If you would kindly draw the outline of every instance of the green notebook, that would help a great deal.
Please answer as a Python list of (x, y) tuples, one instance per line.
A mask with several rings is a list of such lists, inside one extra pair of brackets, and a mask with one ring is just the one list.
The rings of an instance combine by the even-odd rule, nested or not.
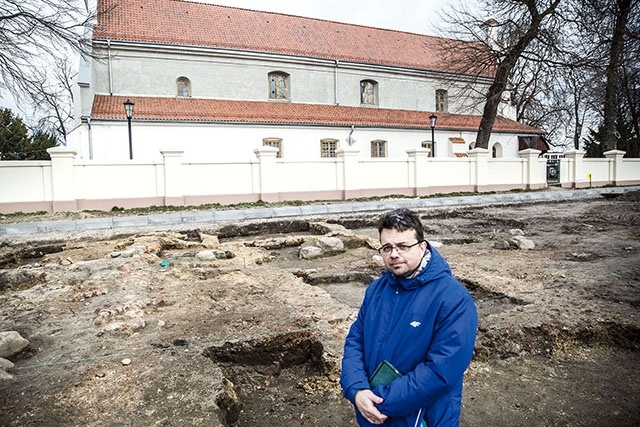
[(378, 365), (378, 366), (370, 379), (370, 387), (372, 390), (379, 385), (385, 385), (389, 383), (402, 375), (392, 364), (385, 360)]

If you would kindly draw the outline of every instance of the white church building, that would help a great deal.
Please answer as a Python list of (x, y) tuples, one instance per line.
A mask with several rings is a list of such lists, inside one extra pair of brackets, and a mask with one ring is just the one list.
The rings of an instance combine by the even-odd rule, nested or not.
[[(78, 123), (67, 139), (67, 145), (49, 149), (50, 161), (0, 161), (0, 179), (13, 184), (0, 187), (0, 212), (103, 210), (157, 206), (214, 206), (199, 219), (225, 216), (216, 206), (260, 202), (319, 201), (314, 208), (320, 214), (331, 212), (325, 201), (385, 197), (420, 197), (453, 192), (480, 192), (547, 188), (549, 164), (541, 154), (548, 150), (541, 130), (519, 123), (505, 93), (487, 149), (474, 147), (485, 95), (493, 76), (471, 71), (474, 64), (461, 63), (459, 52), (473, 45), (462, 41), (316, 19), (179, 0), (98, 0), (99, 15), (92, 36), (93, 56), (80, 66), (74, 99)], [(637, 159), (623, 159), (624, 152), (611, 150), (604, 159), (584, 159), (581, 151), (565, 152), (556, 169), (556, 184), (571, 188), (608, 185), (636, 185), (639, 181)], [(260, 215), (274, 215), (273, 210), (265, 206)]]
[[(304, 162), (335, 157), (338, 150), (348, 148), (360, 158), (407, 158), (407, 150), (424, 147), (437, 158), (466, 157), (474, 142), (481, 116), (482, 100), (469, 95), (485, 93), (492, 76), (472, 75), (452, 71), (448, 39), (418, 34), (281, 14), (176, 0), (98, 0), (99, 16), (92, 37), (94, 57), (83, 63), (77, 80), (76, 107), (77, 126), (68, 136), (68, 146), (76, 150), (78, 159), (106, 162), (161, 160), (161, 150), (180, 150), (183, 161), (254, 162), (257, 149), (265, 145), (277, 148), (278, 159)], [(517, 158), (520, 150), (533, 147), (530, 141), (539, 140), (544, 131), (516, 122), (514, 108), (505, 100), (495, 123), (488, 151), (492, 157)], [(134, 104), (129, 122), (125, 110), (125, 102)]]

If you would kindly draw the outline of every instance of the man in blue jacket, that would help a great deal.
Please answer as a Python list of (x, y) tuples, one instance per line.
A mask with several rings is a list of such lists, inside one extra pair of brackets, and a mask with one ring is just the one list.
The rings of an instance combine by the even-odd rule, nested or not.
[[(415, 213), (407, 209), (397, 209), (383, 215), (378, 226), (383, 260), (388, 270), (369, 285), (357, 317), (350, 329), (345, 341), (341, 380), (344, 396), (354, 405), (359, 426), (377, 425), (418, 427), (425, 425), (429, 427), (458, 426), (462, 400), (463, 375), (471, 360), (474, 348), (478, 320), (476, 307), (468, 291), (453, 277), (449, 266), (439, 253), (425, 240), (421, 221)], [(386, 384), (378, 385), (372, 389), (370, 381), (375, 370), (384, 361), (388, 362), (402, 375)]]

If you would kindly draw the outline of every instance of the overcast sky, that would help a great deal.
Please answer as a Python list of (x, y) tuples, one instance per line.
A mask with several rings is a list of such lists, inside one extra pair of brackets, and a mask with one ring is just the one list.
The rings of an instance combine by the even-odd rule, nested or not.
[[(196, 1), (256, 10), (261, 10), (362, 25), (432, 35), (440, 35), (438, 23), (443, 13), (453, 6), (458, 5), (461, 0), (326, 0), (297, 0), (293, 1), (271, 0), (191, 0)], [(3, 92), (4, 97), (0, 98), (0, 107), (8, 107), (14, 109), (20, 116), (24, 117), (23, 113), (18, 111), (10, 96)], [(467, 7), (476, 0), (468, 0), (463, 2)]]

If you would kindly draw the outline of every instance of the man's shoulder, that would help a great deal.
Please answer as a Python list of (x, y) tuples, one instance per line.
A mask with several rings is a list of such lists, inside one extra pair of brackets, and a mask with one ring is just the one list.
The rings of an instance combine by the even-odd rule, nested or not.
[(442, 297), (443, 304), (451, 310), (456, 311), (462, 310), (463, 311), (475, 311), (476, 309), (472, 296), (468, 289), (459, 281), (453, 277), (447, 281)]
[(386, 272), (383, 272), (378, 276), (374, 278), (373, 279), (369, 284), (369, 286), (374, 286), (379, 284), (386, 280), (387, 276), (388, 276), (388, 272), (384, 271)]
[(441, 300), (451, 301), (472, 300), (472, 297), (468, 289), (457, 279), (451, 274), (446, 274), (431, 282), (424, 287), (427, 292), (431, 291), (432, 292), (436, 291), (435, 293)]
[(388, 285), (391, 283), (392, 274), (386, 269), (381, 275), (373, 279), (369, 284), (367, 288), (367, 292), (371, 292), (378, 289)]

